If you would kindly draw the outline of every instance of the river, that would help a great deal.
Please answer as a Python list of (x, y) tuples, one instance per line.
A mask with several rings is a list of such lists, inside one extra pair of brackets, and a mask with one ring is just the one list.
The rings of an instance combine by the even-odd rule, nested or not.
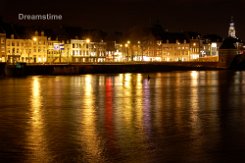
[(173, 71), (173, 72), (155, 73), (146, 74), (142, 73), (102, 74), (90, 74), (71, 76), (31, 76), (20, 78), (0, 78), (0, 162), (86, 162), (90, 163), (103, 162), (144, 163), (161, 162), (245, 162), (245, 71)]

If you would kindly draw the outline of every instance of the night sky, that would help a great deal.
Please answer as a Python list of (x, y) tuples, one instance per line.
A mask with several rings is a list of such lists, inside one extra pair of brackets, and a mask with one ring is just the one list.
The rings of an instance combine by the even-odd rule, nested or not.
[[(24, 2), (19, 0), (2, 0), (0, 6), (0, 15), (5, 21), (23, 24), (36, 24), (45, 23), (49, 26), (55, 25), (61, 25), (80, 26), (86, 28), (92, 28), (101, 29), (108, 32), (120, 31), (124, 31), (134, 26), (148, 26), (153, 22), (159, 21), (162, 25), (170, 31), (176, 32), (187, 31), (193, 31), (200, 32), (203, 34), (218, 34), (223, 37), (227, 36), (227, 32), (231, 16), (233, 16), (235, 23), (238, 37), (244, 39), (245, 37), (245, 20), (243, 16), (245, 13), (245, 0), (207, 0), (203, 1), (191, 0), (173, 0), (169, 1), (163, 0), (85, 0), (87, 1), (79, 0), (68, 0), (66, 1), (62, 0), (58, 1), (44, 0), (40, 1), (26, 0)], [(45, 21), (37, 22), (39, 21), (18, 21), (18, 13), (29, 14), (45, 14), (49, 13), (54, 14), (60, 14), (63, 16), (63, 20), (58, 22), (50, 21), (49, 22)]]

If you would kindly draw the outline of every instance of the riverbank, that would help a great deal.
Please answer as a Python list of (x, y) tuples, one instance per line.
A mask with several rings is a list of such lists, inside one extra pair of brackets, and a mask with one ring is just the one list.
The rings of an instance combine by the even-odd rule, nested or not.
[(116, 73), (137, 72), (141, 73), (148, 72), (157, 72), (170, 71), (193, 70), (219, 70), (218, 66), (218, 62), (129, 62), (125, 63), (82, 63), (76, 64), (78, 63), (56, 64), (31, 64), (21, 63), (13, 65), (9, 65), (5, 63), (0, 63), (0, 70), (1, 76), (18, 76), (39, 75), (67, 75), (84, 74), (107, 73)]

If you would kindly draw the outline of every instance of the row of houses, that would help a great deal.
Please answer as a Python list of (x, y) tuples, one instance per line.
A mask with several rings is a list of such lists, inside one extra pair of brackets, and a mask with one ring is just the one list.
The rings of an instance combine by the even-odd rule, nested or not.
[(71, 62), (100, 62), (105, 60), (106, 55), (105, 45), (107, 44), (104, 42), (93, 42), (88, 39), (87, 40), (71, 39), (67, 41), (53, 40), (45, 35), (44, 32), (39, 33), (36, 31), (32, 37), (28, 39), (22, 39), (16, 38), (12, 34), (10, 38), (6, 38), (6, 34), (2, 33), (0, 35), (1, 42), (0, 47), (1, 45), (0, 62), (19, 62), (36, 63), (40, 63)]
[(0, 57), (0, 62), (8, 62), (12, 63), (16, 62), (39, 63), (83, 62), (117, 62), (140, 61), (193, 61), (205, 57), (214, 56), (218, 56), (218, 49), (222, 42), (213, 42), (197, 38), (193, 38), (189, 40), (173, 40), (175, 41), (164, 40), (128, 41), (118, 43), (118, 42), (109, 43), (102, 41), (98, 42), (94, 42), (88, 38), (89, 39), (80, 39), (58, 40), (53, 40), (49, 37), (45, 35), (43, 31), (41, 32), (36, 31), (31, 38), (24, 39), (16, 38), (13, 34), (8, 39), (5, 33), (0, 33), (0, 46), (1, 50)]
[[(0, 31), (0, 62), (6, 62), (13, 63), (17, 62), (36, 63), (66, 63), (70, 62), (74, 63), (113, 62), (127, 62), (150, 61), (179, 62), (180, 61), (219, 61), (220, 55), (228, 53), (226, 49), (233, 49), (235, 55), (244, 53), (244, 48), (242, 41), (236, 37), (236, 32), (233, 20), (231, 20), (228, 31), (228, 39), (223, 40), (219, 37), (205, 37), (198, 35), (188, 35), (187, 37), (181, 33), (172, 33), (161, 31), (157, 25), (157, 30), (152, 32), (158, 34), (156, 35), (152, 34), (148, 36), (147, 33), (138, 34), (142, 37), (129, 37), (128, 41), (125, 37), (122, 41), (93, 41), (93, 38), (80, 39), (77, 37), (69, 39), (69, 37), (63, 40), (57, 39), (53, 39), (45, 35), (44, 31), (36, 31), (30, 36), (23, 38), (12, 35), (7, 35)], [(132, 35), (136, 35), (137, 31), (133, 31)]]

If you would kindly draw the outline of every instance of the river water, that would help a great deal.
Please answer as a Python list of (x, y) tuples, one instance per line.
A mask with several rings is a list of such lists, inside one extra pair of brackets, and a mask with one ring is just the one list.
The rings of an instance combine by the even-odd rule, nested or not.
[(85, 75), (69, 76), (31, 76), (23, 78), (0, 78), (0, 162), (89, 162), (93, 163), (100, 162), (136, 162), (150, 163), (155, 162), (245, 162), (245, 71), (177, 71), (175, 72), (151, 73), (149, 81), (146, 74), (138, 73)]

